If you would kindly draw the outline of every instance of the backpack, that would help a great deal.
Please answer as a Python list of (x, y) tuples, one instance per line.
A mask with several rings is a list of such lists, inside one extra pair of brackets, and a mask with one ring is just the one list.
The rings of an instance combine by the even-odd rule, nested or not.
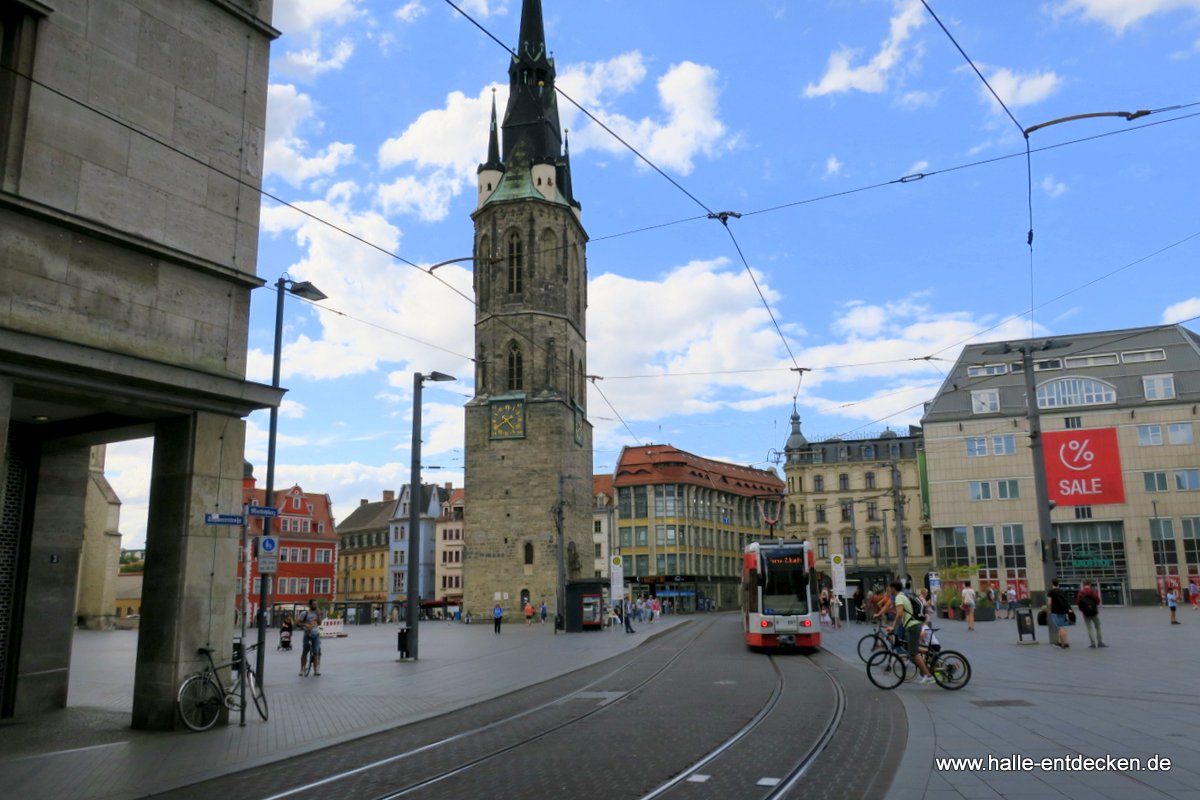
[(1091, 592), (1081, 593), (1077, 604), (1083, 615), (1089, 617), (1098, 615), (1098, 606), (1094, 596)]
[(911, 603), (913, 619), (916, 620), (924, 621), (926, 616), (925, 604), (917, 594), (909, 590), (904, 590), (904, 594)]

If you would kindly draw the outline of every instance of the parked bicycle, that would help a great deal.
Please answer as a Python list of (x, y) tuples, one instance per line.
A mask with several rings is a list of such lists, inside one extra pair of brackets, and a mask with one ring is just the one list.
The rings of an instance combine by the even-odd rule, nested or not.
[[(908, 663), (912, 658), (906, 643), (893, 638), (885, 639), (886, 649), (873, 653), (867, 662), (867, 674), (870, 681), (880, 689), (893, 689), (910, 676)], [(922, 651), (926, 666), (937, 684), (947, 690), (961, 689), (969, 682), (971, 675), (970, 663), (964, 655), (956, 651), (943, 649), (937, 644), (932, 644)], [(915, 676), (918, 670), (914, 662), (911, 668), (911, 675)], [(930, 632), (936, 632), (936, 628), (931, 628)]]
[[(242, 680), (246, 680), (246, 694), (250, 696), (263, 721), (268, 719), (268, 707), (264, 691), (249, 661), (249, 654), (257, 648), (256, 644), (243, 649), (243, 657), (217, 666), (212, 659), (212, 648), (199, 648), (197, 653), (206, 657), (208, 665), (205, 669), (186, 678), (181, 685), (177, 699), (177, 705), (181, 719), (189, 729), (199, 732), (207, 730), (213, 726), (219, 717), (222, 707), (236, 712), (242, 710)], [(221, 671), (231, 667), (232, 684), (227, 690), (221, 679)]]

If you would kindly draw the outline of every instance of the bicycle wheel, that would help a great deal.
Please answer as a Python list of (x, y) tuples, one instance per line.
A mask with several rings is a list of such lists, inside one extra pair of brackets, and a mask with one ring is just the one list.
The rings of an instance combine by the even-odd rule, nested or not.
[(253, 671), (247, 671), (248, 689), (252, 695), (255, 706), (264, 722), (268, 719), (268, 707), (264, 689), (259, 683)]
[(224, 704), (221, 690), (207, 674), (194, 674), (186, 679), (180, 688), (177, 699), (177, 705), (180, 717), (184, 724), (193, 731), (200, 732), (207, 730), (216, 723)]
[(969, 682), (971, 675), (971, 668), (968, 660), (959, 652), (947, 650), (942, 650), (937, 656), (935, 663), (929, 666), (938, 685), (947, 690), (955, 690), (963, 688)]
[(874, 653), (878, 652), (886, 648), (886, 644), (882, 637), (877, 633), (873, 632), (862, 637), (859, 642), (857, 648), (858, 654), (861, 660), (866, 663)]
[(870, 681), (879, 688), (889, 690), (894, 688), (903, 682), (906, 670), (904, 661), (889, 651), (883, 651), (872, 655), (867, 664), (867, 674)]

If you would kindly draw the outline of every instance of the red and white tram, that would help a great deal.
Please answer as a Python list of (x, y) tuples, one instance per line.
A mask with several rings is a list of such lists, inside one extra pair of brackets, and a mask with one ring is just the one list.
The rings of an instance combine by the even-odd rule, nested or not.
[(745, 641), (750, 648), (815, 648), (820, 646), (819, 610), (813, 602), (814, 556), (811, 543), (797, 540), (768, 540), (749, 544), (745, 550), (742, 575), (741, 600)]

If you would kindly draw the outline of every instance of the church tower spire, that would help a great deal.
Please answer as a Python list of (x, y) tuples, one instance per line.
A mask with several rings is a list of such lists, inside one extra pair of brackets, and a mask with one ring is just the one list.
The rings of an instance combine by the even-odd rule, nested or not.
[[(583, 566), (593, 547), (591, 518), (592, 430), (587, 418), (586, 317), (587, 299), (586, 232), (582, 226), (580, 205), (574, 199), (554, 88), (555, 68), (545, 42), (541, 0), (523, 0), (519, 42), (509, 64), (509, 96), (498, 143), (494, 102), (486, 162), (479, 167), (479, 202), (474, 212), (475, 394), (465, 407), (465, 495), (469, 498), (471, 534), (463, 548), (463, 606), (474, 615), (484, 615), (498, 600), (510, 612), (542, 601), (562, 613), (560, 575), (573, 580), (591, 572)], [(547, 509), (554, 509), (554, 531), (548, 530)]]
[(559, 158), (562, 144), (555, 86), (556, 71), (545, 42), (541, 0), (524, 0), (518, 45), (509, 67), (510, 91), (503, 123), (503, 160), (510, 164), (514, 159), (523, 163), (553, 162)]

